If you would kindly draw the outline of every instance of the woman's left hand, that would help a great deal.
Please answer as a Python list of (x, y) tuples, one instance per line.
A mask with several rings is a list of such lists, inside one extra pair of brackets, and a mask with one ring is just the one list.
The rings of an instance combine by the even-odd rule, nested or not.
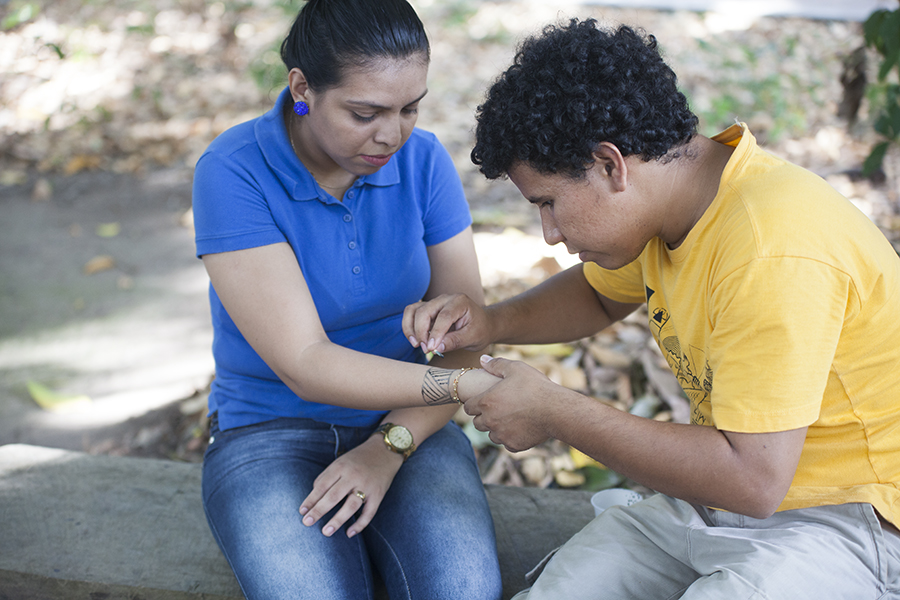
[(321, 530), (325, 536), (331, 536), (359, 511), (356, 521), (348, 528), (347, 535), (352, 537), (361, 532), (369, 523), (376, 513), (393, 480), (403, 463), (403, 457), (387, 449), (380, 435), (374, 435), (365, 442), (334, 460), (315, 480), (313, 489), (300, 505), (303, 525), (312, 526), (343, 500), (343, 505)]

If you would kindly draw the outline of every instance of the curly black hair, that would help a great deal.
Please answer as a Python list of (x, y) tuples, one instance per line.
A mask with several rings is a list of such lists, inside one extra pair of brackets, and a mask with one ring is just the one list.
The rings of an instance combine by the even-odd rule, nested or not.
[(690, 111), (685, 96), (677, 89), (675, 72), (661, 59), (654, 36), (643, 37), (630, 27), (621, 26), (614, 30), (604, 30), (592, 19), (581, 21), (573, 19), (566, 25), (549, 25), (538, 35), (521, 43), (512, 65), (490, 87), (485, 102), (477, 108), (476, 144), (471, 153), (472, 160), (489, 180), (505, 176), (514, 163), (521, 161), (541, 173), (560, 173), (579, 179), (593, 161), (592, 154), (598, 144), (605, 141), (615, 144), (623, 156), (638, 155), (645, 161), (663, 157), (673, 148), (686, 143), (697, 133), (698, 118)]

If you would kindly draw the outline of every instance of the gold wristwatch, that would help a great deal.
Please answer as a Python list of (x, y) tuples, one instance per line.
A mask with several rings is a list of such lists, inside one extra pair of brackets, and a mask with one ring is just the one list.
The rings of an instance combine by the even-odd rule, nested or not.
[(393, 452), (403, 455), (404, 463), (416, 448), (411, 432), (405, 426), (389, 423), (384, 423), (376, 430), (383, 434), (385, 444)]

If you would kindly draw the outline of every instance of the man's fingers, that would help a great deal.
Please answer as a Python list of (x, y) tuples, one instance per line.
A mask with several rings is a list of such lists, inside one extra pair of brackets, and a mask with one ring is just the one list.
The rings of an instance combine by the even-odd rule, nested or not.
[(442, 339), (465, 314), (466, 311), (453, 303), (450, 303), (442, 308), (434, 317), (431, 327), (430, 336), (433, 341)]
[(457, 293), (457, 295), (443, 295), (427, 302), (419, 302), (406, 307), (402, 321), (402, 326), (404, 334), (413, 346), (422, 346), (423, 351), (430, 352), (436, 350), (442, 352), (457, 349), (444, 340), (445, 335), (455, 327), (461, 319), (467, 316), (469, 299), (465, 296)]
[(474, 414), (472, 422), (473, 426), (479, 431), (484, 432), (488, 432), (489, 428), (483, 424), (483, 420), (484, 420), (481, 414)]
[(497, 377), (504, 378), (509, 374), (509, 370), (514, 362), (507, 359), (499, 358), (495, 358), (488, 355), (482, 355), (480, 358), (480, 365), (489, 373)]
[(427, 342), (433, 317), (439, 311), (440, 307), (427, 302), (418, 302), (405, 307), (402, 321), (402, 329), (405, 335), (413, 346), (419, 346)]

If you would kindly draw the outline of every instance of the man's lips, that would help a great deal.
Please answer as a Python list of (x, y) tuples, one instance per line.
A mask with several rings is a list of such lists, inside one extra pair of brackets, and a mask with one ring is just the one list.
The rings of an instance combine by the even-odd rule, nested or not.
[(361, 158), (368, 163), (374, 166), (380, 167), (385, 165), (390, 159), (392, 155), (361, 155)]

